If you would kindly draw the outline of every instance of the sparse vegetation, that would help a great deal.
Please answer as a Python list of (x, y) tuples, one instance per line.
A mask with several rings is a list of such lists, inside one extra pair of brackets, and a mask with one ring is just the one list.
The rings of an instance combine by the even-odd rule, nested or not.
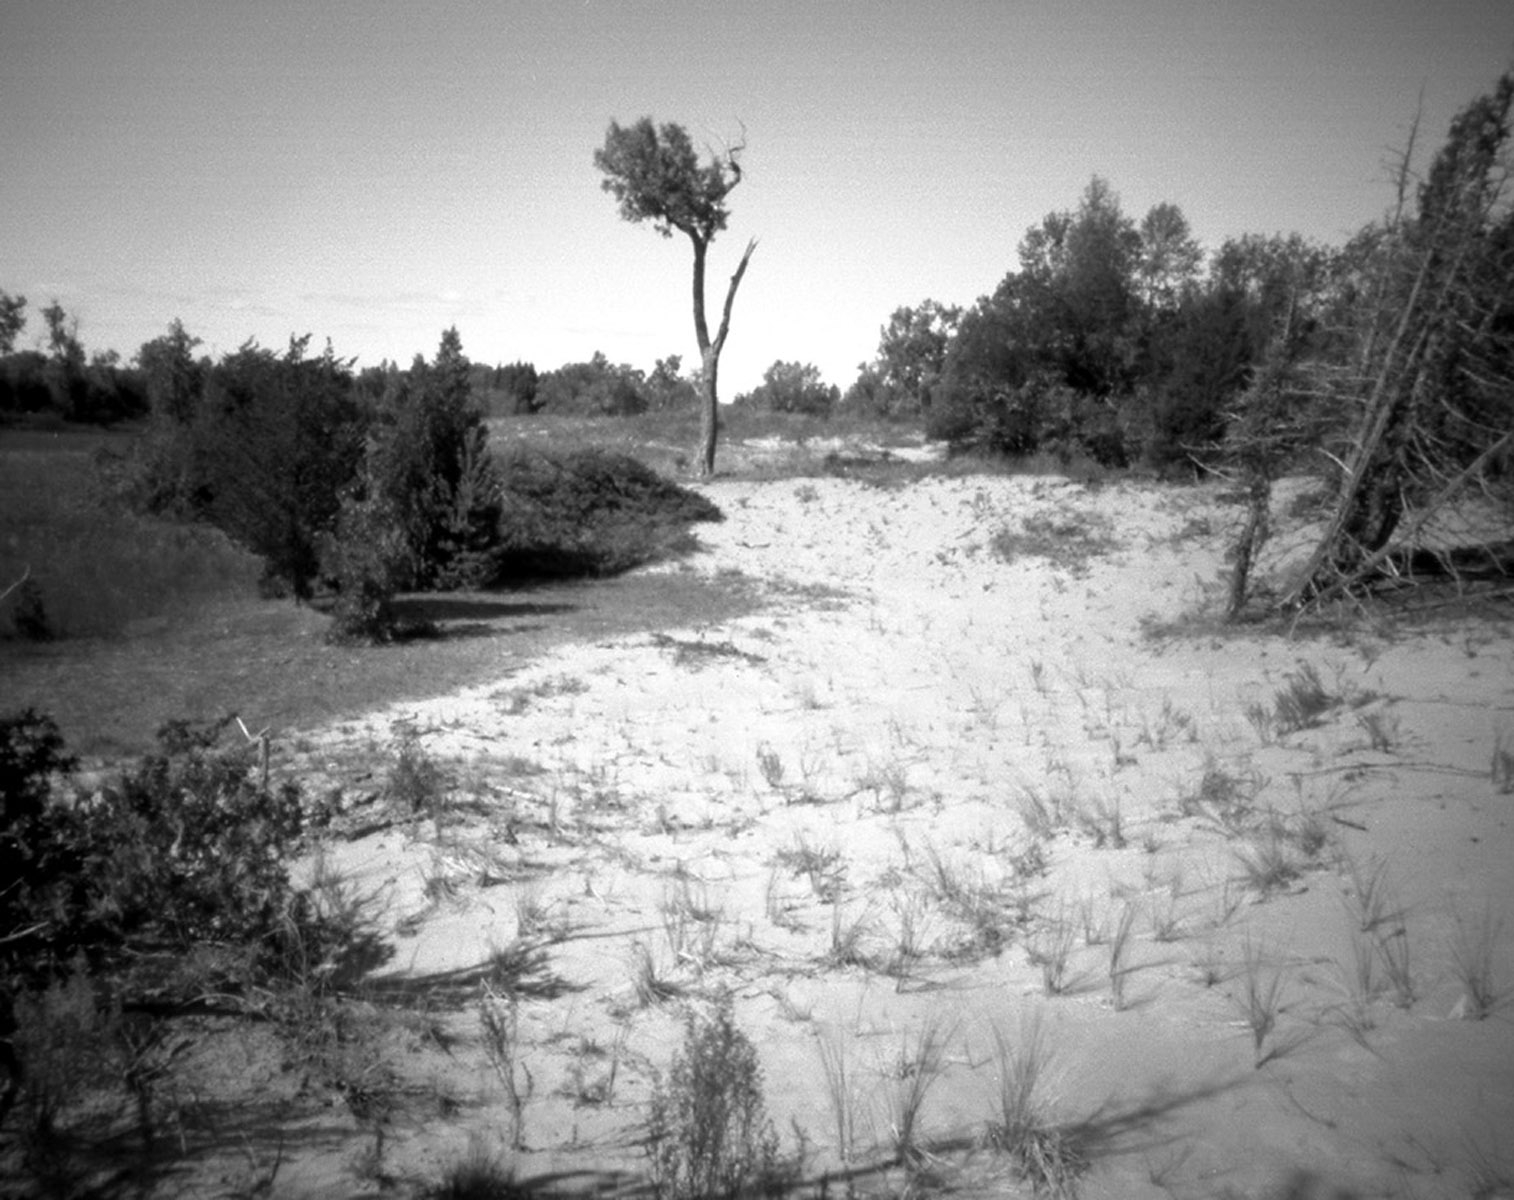
[(1276, 1044), (1271, 1050), (1264, 1050), (1266, 1042), (1275, 1030), (1283, 996), (1283, 976), (1280, 969), (1268, 968), (1263, 950), (1253, 943), (1248, 935), (1245, 943), (1242, 972), (1242, 995), (1238, 1003), (1253, 1040), (1255, 1066), (1259, 1069), (1277, 1055)]
[(778, 1138), (766, 1114), (761, 1067), (753, 1044), (735, 1024), (729, 999), (721, 998), (709, 1018), (687, 1017), (682, 1051), (675, 1057), (670, 1072), (655, 1085), (648, 1120), (647, 1148), (654, 1186), (659, 1196), (679, 1200), (738, 1195), (776, 1183), (779, 1175)]
[(1506, 1000), (1507, 992), (1499, 986), (1495, 961), (1495, 950), (1503, 922), (1494, 917), (1490, 902), (1481, 912), (1469, 918), (1459, 911), (1454, 913), (1455, 933), (1452, 940), (1452, 960), (1454, 975), (1463, 988), (1463, 1008), (1467, 1018), (1481, 1020), (1489, 1016)]
[(1017, 1176), (1029, 1183), (1036, 1194), (1067, 1200), (1076, 1195), (1078, 1179), (1091, 1165), (1075, 1131), (1056, 1122), (1046, 1093), (1055, 1055), (1047, 1044), (1039, 1010), (1033, 1010), (1021, 1020), (1017, 1033), (1013, 1037), (997, 1026), (993, 1030), (997, 1081), (994, 1118), (988, 1124), (986, 1140), (993, 1149), (1007, 1156)]

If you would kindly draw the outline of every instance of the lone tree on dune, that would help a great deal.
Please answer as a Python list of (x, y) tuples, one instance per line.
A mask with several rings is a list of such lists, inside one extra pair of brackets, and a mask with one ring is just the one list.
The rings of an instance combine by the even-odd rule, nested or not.
[(707, 251), (716, 234), (726, 228), (728, 213), (724, 200), (741, 180), (740, 156), (744, 142), (702, 163), (684, 127), (670, 122), (657, 126), (646, 117), (625, 128), (612, 119), (602, 147), (594, 152), (594, 165), (606, 175), (601, 187), (617, 199), (623, 219), (636, 223), (649, 220), (662, 236), (671, 237), (674, 229), (688, 236), (693, 246), (693, 309), (696, 338), (703, 366), (700, 470), (707, 476), (713, 473), (718, 424), (717, 375), (719, 358), (728, 333), (733, 301), (757, 242), (750, 240), (729, 283), (718, 330), (712, 340), (706, 318), (704, 285)]

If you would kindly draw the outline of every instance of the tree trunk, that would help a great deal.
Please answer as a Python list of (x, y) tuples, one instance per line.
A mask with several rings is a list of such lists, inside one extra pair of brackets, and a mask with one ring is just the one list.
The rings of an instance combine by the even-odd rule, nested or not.
[(694, 251), (693, 278), (693, 305), (696, 337), (704, 373), (701, 418), (700, 471), (705, 478), (713, 475), (719, 420), (717, 379), (719, 358), (729, 331), (731, 314), (735, 296), (757, 243), (755, 239), (750, 240), (730, 281), (724, 303), (720, 327), (714, 338), (710, 338), (707, 325), (704, 292), (705, 270), (708, 241), (690, 233)]
[(701, 476), (708, 478), (713, 475), (719, 422), (719, 414), (717, 380), (719, 352), (718, 347), (708, 346), (702, 350), (703, 374), (701, 404), (701, 438), (699, 459)]

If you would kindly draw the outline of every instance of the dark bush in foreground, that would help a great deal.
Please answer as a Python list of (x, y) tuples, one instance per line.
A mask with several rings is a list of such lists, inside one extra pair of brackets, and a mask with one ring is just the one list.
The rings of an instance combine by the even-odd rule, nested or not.
[(300, 790), (290, 784), (272, 789), (258, 772), (253, 745), (223, 749), (217, 745), (227, 721), (206, 725), (172, 722), (159, 733), (159, 749), (90, 795), (61, 796), (71, 764), (52, 719), (29, 710), (0, 720), (0, 866), (7, 882), (0, 896), (0, 966), (11, 980), (45, 978), (82, 953), (92, 963), (119, 962), (125, 950), (138, 965), (146, 954), (183, 951), (205, 943), (258, 943), (283, 931), (294, 900), (286, 862), (306, 823)]
[(662, 477), (630, 456), (596, 449), (550, 454), (522, 447), (502, 456), (504, 495), (498, 554), (498, 579), (509, 584), (533, 579), (612, 575), (689, 549), (693, 541), (687, 527), (694, 522), (722, 520), (722, 514), (713, 502)]

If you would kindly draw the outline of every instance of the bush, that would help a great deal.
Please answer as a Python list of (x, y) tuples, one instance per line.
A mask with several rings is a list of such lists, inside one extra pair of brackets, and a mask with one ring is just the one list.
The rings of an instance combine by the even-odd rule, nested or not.
[(509, 583), (538, 578), (611, 575), (689, 548), (689, 523), (724, 519), (717, 506), (701, 495), (670, 482), (628, 455), (593, 449), (553, 455), (518, 446), (503, 461), (504, 493), (496, 578)]
[(445, 331), (432, 365), (419, 359), (384, 397), (367, 454), (366, 496), (380, 504), (380, 511), (403, 536), (407, 559), (393, 564), (409, 576), (402, 583), (422, 588), (476, 586), (492, 579), (500, 505), (498, 468), (488, 451), (487, 429), (469, 383), (470, 366), (455, 328)]
[(763, 1101), (761, 1069), (752, 1043), (733, 1023), (729, 998), (724, 996), (709, 1021), (688, 1018), (683, 1051), (675, 1060), (666, 1082), (659, 1080), (652, 1099), (648, 1145), (656, 1194), (675, 1200), (735, 1196), (769, 1190), (776, 1183), (778, 1142)]
[(3, 791), (4, 825), (0, 832), (0, 862), (11, 885), (0, 895), (0, 956), (7, 967), (41, 980), (81, 952), (92, 961), (112, 959), (128, 946), (145, 951), (182, 950), (204, 942), (257, 944), (282, 932), (293, 898), (286, 865), (291, 849), (305, 828), (305, 814), (300, 792), (292, 783), (273, 790), (256, 773), (254, 746), (220, 749), (216, 744), (230, 719), (203, 725), (172, 721), (159, 732), (159, 748), (122, 777), (67, 805), (51, 799), (58, 775), (72, 767), (52, 719), (29, 710), (0, 722), (0, 787)]
[(393, 602), (404, 574), (403, 563), (407, 553), (403, 536), (380, 500), (348, 498), (343, 504), (335, 532), (322, 546), (322, 572), (338, 592), (332, 611), (333, 623), (326, 636), (335, 644), (382, 644), (394, 640), (401, 630)]

